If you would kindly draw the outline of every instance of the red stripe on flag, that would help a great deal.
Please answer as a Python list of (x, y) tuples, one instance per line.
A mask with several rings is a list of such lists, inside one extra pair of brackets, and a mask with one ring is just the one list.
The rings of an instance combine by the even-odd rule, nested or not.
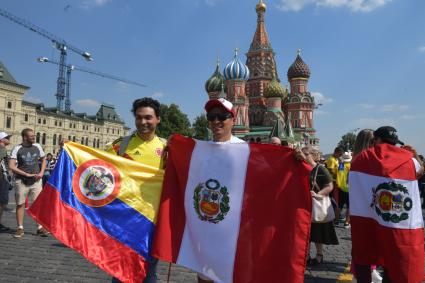
[(47, 183), (42, 192), (28, 211), (31, 216), (48, 230), (60, 241), (78, 252), (100, 268), (117, 278), (123, 282), (141, 282), (146, 275), (146, 263), (143, 257), (125, 245), (117, 241), (87, 222), (85, 218), (76, 210), (61, 201), (59, 191), (52, 187)]
[(424, 229), (396, 229), (382, 226), (373, 219), (357, 216), (351, 216), (350, 220), (352, 237), (352, 250), (353, 262), (357, 264), (368, 265), (376, 265), (385, 266), (393, 283), (414, 283), (421, 282), (423, 277), (424, 259)]
[[(193, 150), (195, 145), (195, 141), (176, 134), (171, 140), (169, 154), (166, 166), (165, 176), (163, 186), (160, 209), (155, 230), (154, 242), (151, 254), (155, 257), (168, 262), (176, 262), (178, 257), (186, 222), (185, 214), (184, 201), (185, 191), (188, 178), (190, 164)], [(176, 145), (180, 146), (178, 151), (173, 149)], [(179, 164), (178, 169), (175, 165), (175, 163)], [(169, 199), (173, 199), (171, 204)]]
[(311, 169), (305, 164), (295, 160), (292, 149), (286, 148), (278, 148), (273, 145), (250, 145), (251, 151), (247, 170), (239, 236), (235, 261), (234, 274), (234, 282), (240, 283), (245, 282), (303, 282), (308, 247), (311, 216), (311, 195), (309, 189), (309, 173)]
[(414, 164), (412, 160), (413, 156), (411, 152), (401, 148), (387, 144), (379, 144), (372, 148), (362, 151), (353, 161), (351, 167), (351, 171), (355, 171), (365, 173), (371, 175), (395, 179), (412, 180), (416, 180), (416, 172)]

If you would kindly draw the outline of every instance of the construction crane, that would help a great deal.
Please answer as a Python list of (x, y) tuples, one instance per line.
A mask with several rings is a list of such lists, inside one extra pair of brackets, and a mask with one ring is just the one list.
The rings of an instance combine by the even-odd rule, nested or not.
[[(65, 111), (70, 111), (71, 101), (70, 102), (71, 86), (71, 71), (76, 70), (83, 72), (92, 74), (98, 76), (122, 82), (129, 84), (136, 85), (140, 87), (146, 87), (146, 85), (119, 77), (93, 70), (87, 69), (69, 64), (63, 66), (66, 71), (66, 79), (65, 83), (66, 87), (65, 104)], [(41, 63), (49, 63), (57, 65), (61, 65), (61, 62), (49, 59), (45, 57), (40, 57), (36, 60)]]
[(59, 70), (59, 75), (57, 81), (57, 90), (56, 94), (57, 102), (57, 108), (59, 111), (63, 111), (63, 104), (65, 97), (65, 88), (66, 84), (65, 77), (66, 66), (67, 52), (69, 50), (75, 53), (80, 55), (88, 61), (93, 61), (91, 54), (76, 47), (68, 43), (63, 39), (31, 23), (24, 19), (18, 17), (12, 14), (5, 10), (0, 8), (0, 15), (44, 37), (50, 40), (54, 43), (55, 48), (60, 51)]

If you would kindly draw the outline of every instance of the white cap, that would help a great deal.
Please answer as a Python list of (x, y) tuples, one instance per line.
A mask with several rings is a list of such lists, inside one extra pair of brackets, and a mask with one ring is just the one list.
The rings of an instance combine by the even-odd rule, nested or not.
[(12, 136), (10, 135), (5, 132), (0, 132), (0, 140), (4, 139), (5, 138)]
[(208, 112), (213, 108), (218, 106), (223, 108), (228, 112), (232, 114), (234, 118), (236, 115), (234, 107), (233, 109), (233, 104), (229, 101), (223, 98), (219, 98), (217, 99), (212, 99), (207, 102), (204, 107), (207, 112)]

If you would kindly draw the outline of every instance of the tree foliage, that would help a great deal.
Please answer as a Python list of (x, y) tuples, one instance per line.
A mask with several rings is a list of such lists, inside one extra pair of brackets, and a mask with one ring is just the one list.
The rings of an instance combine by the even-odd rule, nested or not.
[(204, 140), (208, 140), (209, 135), (208, 126), (208, 122), (205, 114), (201, 114), (195, 118), (195, 120), (192, 126), (193, 128), (193, 136), (195, 139)]
[(338, 146), (343, 148), (345, 152), (349, 150), (352, 151), (353, 149), (356, 138), (356, 134), (352, 132), (348, 132), (342, 136), (340, 142), (339, 140)]
[(165, 104), (161, 104), (160, 109), (161, 115), (160, 119), (162, 120), (158, 126), (157, 131), (158, 136), (166, 138), (173, 134), (181, 134), (187, 136), (192, 136), (192, 131), (190, 122), (186, 114), (180, 110), (178, 105), (174, 104), (170, 104), (169, 106)]

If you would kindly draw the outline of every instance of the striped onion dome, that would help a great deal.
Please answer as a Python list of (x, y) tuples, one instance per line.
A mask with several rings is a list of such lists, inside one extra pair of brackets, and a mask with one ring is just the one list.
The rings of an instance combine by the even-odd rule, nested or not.
[(290, 80), (296, 78), (303, 78), (308, 79), (310, 76), (310, 69), (308, 65), (303, 61), (300, 55), (301, 51), (299, 49), (298, 52), (296, 59), (293, 64), (289, 67), (287, 74), (288, 80)]
[(287, 94), (287, 90), (284, 88), (283, 87), (277, 79), (275, 74), (274, 74), (272, 79), (265, 89), (263, 94), (265, 98), (278, 97), (284, 98)]
[(226, 65), (223, 71), (224, 75), (225, 80), (248, 80), (249, 78), (249, 70), (247, 66), (238, 58), (238, 51), (236, 48), (235, 53), (233, 60)]
[(205, 90), (208, 92), (206, 93), (216, 92), (220, 92), (225, 81), (224, 78), (225, 77), (221, 74), (220, 69), (219, 61), (217, 59), (217, 65), (215, 71), (211, 77), (206, 81), (205, 86)]

